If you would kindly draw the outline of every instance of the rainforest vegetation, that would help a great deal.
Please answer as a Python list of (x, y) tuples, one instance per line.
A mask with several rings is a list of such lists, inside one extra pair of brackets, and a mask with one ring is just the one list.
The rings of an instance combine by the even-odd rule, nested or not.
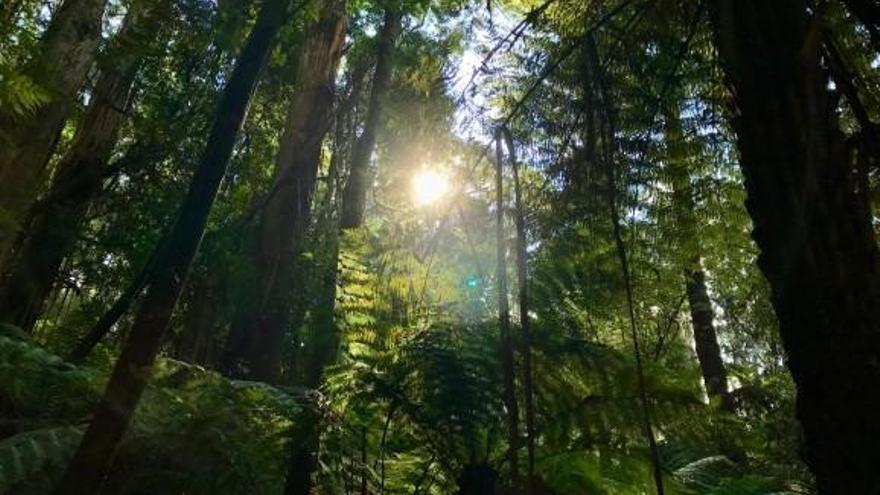
[(792, 494), (880, 495), (880, 220), (873, 210), (880, 201), (880, 4), (875, 0), (0, 0), (0, 494), (556, 495), (599, 494), (751, 495)]

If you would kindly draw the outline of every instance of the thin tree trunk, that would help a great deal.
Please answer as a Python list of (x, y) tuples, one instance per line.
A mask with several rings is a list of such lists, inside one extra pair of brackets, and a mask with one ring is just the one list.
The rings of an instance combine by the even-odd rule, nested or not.
[(79, 124), (71, 147), (58, 166), (56, 175), (45, 198), (34, 205), (16, 248), (16, 252), (6, 264), (7, 268), (0, 283), (0, 321), (8, 321), (29, 332), (39, 315), (56, 279), (63, 260), (74, 248), (90, 205), (101, 189), (107, 161), (116, 142), (119, 129), (124, 120), (136, 72), (150, 46), (143, 41), (155, 39), (159, 24), (159, 17), (166, 7), (163, 0), (139, 0), (132, 5), (114, 45), (85, 114)]
[(663, 110), (665, 125), (665, 141), (667, 149), (667, 166), (671, 184), (677, 235), (685, 265), (684, 270), (685, 292), (689, 305), (696, 352), (707, 394), (710, 399), (717, 399), (722, 410), (734, 412), (734, 404), (728, 388), (726, 368), (723, 361), (714, 324), (714, 311), (705, 280), (706, 276), (701, 264), (702, 247), (694, 213), (695, 206), (687, 164), (685, 137), (681, 125), (680, 110), (677, 104), (665, 105)]
[(616, 132), (616, 110), (609, 91), (605, 74), (600, 61), (594, 37), (590, 34), (587, 39), (587, 53), (590, 75), (596, 80), (598, 93), (593, 102), (598, 105), (595, 111), (600, 123), (599, 128), (602, 139), (602, 159), (607, 180), (607, 199), (614, 241), (623, 279), (626, 298), (627, 313), (630, 330), (630, 338), (635, 359), (639, 399), (642, 416), (643, 429), (648, 444), (654, 482), (657, 495), (664, 495), (665, 491), (659, 454), (654, 433), (650, 408), (646, 389), (640, 342), (634, 303), (633, 287), (626, 248), (623, 238), (622, 227), (619, 216), (619, 208), (616, 160), (618, 150)]
[(496, 280), (498, 295), (499, 345), (499, 353), (501, 365), (503, 394), (502, 398), (506, 411), (506, 417), (508, 440), (507, 460), (510, 470), (511, 489), (517, 493), (521, 486), (519, 473), (518, 450), (520, 446), (519, 425), (519, 412), (516, 395), (514, 350), (510, 328), (510, 321), (507, 282), (507, 269), (506, 258), (507, 246), (504, 230), (504, 214), (503, 167), (502, 130), (498, 128), (495, 135), (496, 155), (495, 173), (496, 203), (496, 255), (497, 259)]
[(116, 448), (126, 429), (149, 378), (150, 372), (204, 231), (210, 209), (224, 175), (239, 131), (245, 119), (249, 103), (263, 65), (283, 24), (289, 2), (285, 0), (266, 0), (255, 25), (245, 44), (221, 98), (208, 140), (189, 190), (163, 252), (159, 255), (144, 299), (94, 416), (55, 493), (62, 494), (74, 493), (91, 494), (97, 493), (112, 462)]
[(346, 0), (324, 0), (319, 19), (308, 29), (295, 96), (289, 110), (276, 166), (272, 193), (261, 214), (255, 258), (257, 306), (249, 319), (249, 345), (247, 356), (249, 378), (274, 383), (280, 382), (283, 340), (291, 321), (292, 297), (300, 289), (293, 272), (310, 220), (311, 206), (317, 173), (320, 165), (322, 144), (330, 125), (334, 96), (334, 83), (346, 31)]
[(349, 177), (343, 194), (341, 224), (342, 229), (357, 228), (363, 223), (367, 192), (370, 180), (369, 166), (382, 116), (383, 103), (391, 77), (395, 45), (401, 29), (401, 12), (395, 9), (388, 8), (385, 12), (384, 24), (379, 35), (379, 42), (376, 48), (376, 64), (367, 114), (363, 130), (354, 147)]
[(366, 428), (363, 428), (361, 434), (362, 432), (361, 453), (361, 495), (368, 495), (367, 457), (367, 443)]
[[(84, 361), (95, 347), (110, 331), (119, 320), (128, 310), (138, 297), (151, 277), (158, 253), (154, 252), (150, 259), (126, 289), (80, 341), (68, 357), (68, 360), (74, 363), (80, 363)], [(164, 244), (164, 240), (159, 243), (157, 251), (162, 251)]]
[(873, 228), (856, 191), (857, 178), (846, 149), (834, 107), (829, 102), (826, 74), (820, 62), (820, 24), (808, 16), (808, 0), (715, 0), (710, 3), (718, 52), (735, 102), (734, 126), (748, 198), (746, 205), (754, 224), (753, 238), (760, 249), (758, 264), (768, 281), (790, 370), (798, 390), (797, 414), (805, 435), (804, 456), (815, 474), (820, 493), (880, 494), (880, 452), (875, 444), (880, 432), (877, 415), (880, 405), (880, 303), (880, 260)]
[(689, 304), (694, 337), (694, 343), (707, 394), (711, 398), (718, 398), (720, 409), (730, 412), (735, 412), (735, 407), (728, 388), (726, 368), (723, 361), (714, 324), (714, 312), (705, 282), (705, 274), (700, 265), (700, 261), (698, 257), (692, 266), (685, 274), (687, 299)]
[(522, 188), (519, 172), (519, 166), (516, 156), (513, 139), (509, 130), (504, 129), (513, 176), (514, 188), (514, 202), (516, 218), (517, 246), (517, 270), (519, 305), (519, 314), (523, 337), (522, 353), (523, 367), (523, 392), (525, 403), (526, 437), (528, 458), (526, 488), (526, 494), (531, 495), (535, 490), (534, 468), (535, 464), (535, 423), (533, 377), (532, 372), (532, 338), (531, 321), (529, 313), (530, 305), (528, 286), (527, 251), (527, 236), (525, 222), (525, 211), (522, 195)]
[(22, 71), (39, 83), (49, 96), (48, 101), (41, 105), (32, 116), (18, 118), (0, 111), (0, 210), (12, 225), (0, 224), (0, 263), (13, 242), (29, 207), (39, 192), (46, 167), (67, 118), (94, 62), (96, 50), (101, 39), (101, 24), (106, 0), (66, 0), (57, 10), (40, 43), (37, 55)]

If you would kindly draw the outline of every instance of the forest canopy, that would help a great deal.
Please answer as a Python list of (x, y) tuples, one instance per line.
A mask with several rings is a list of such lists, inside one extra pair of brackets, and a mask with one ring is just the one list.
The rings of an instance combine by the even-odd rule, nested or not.
[(870, 0), (3, 0), (0, 4), (0, 494), (638, 495), (880, 494), (880, 257), (874, 208), (880, 200), (880, 3)]

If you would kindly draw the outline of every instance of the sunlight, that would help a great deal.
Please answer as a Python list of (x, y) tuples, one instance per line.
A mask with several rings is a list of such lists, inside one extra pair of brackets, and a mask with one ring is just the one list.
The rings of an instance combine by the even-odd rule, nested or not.
[(413, 180), (413, 192), (416, 202), (420, 205), (429, 205), (434, 203), (444, 196), (449, 191), (449, 182), (447, 176), (436, 171), (427, 170), (423, 170), (416, 175)]

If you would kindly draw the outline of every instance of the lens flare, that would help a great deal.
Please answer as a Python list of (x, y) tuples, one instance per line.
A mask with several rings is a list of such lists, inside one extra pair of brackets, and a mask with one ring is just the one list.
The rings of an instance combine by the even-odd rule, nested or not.
[(416, 203), (423, 205), (429, 205), (435, 203), (445, 195), (449, 189), (449, 183), (448, 178), (444, 175), (435, 171), (422, 171), (413, 178), (413, 192)]

